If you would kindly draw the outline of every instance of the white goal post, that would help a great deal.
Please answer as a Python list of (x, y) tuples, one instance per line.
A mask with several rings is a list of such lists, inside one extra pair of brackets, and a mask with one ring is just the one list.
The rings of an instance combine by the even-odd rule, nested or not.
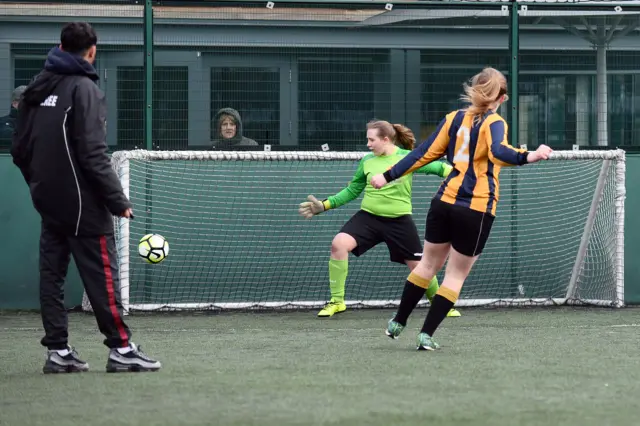
[[(331, 240), (360, 205), (361, 197), (342, 207), (306, 220), (297, 214), (297, 206), (311, 193), (321, 199), (334, 194), (346, 186), (365, 152), (270, 152), (160, 151), (135, 150), (114, 152), (111, 160), (127, 195), (134, 202), (135, 221), (119, 218), (114, 221), (120, 271), (120, 285), (124, 311), (318, 308), (329, 299), (327, 265)], [(624, 254), (625, 151), (617, 150), (554, 151), (548, 161), (500, 170), (500, 199), (489, 242), (469, 277), (456, 306), (524, 306), (574, 304), (620, 307), (624, 305)], [(350, 257), (346, 291), (347, 304), (354, 307), (390, 307), (398, 304), (408, 269), (390, 262), (387, 249), (382, 243), (360, 258)], [(422, 239), (428, 203), (442, 181), (436, 176), (413, 175), (413, 217)], [(150, 266), (137, 256), (137, 242), (146, 233), (159, 233), (168, 240), (171, 251), (166, 261)], [(82, 309), (92, 310), (85, 293)]]

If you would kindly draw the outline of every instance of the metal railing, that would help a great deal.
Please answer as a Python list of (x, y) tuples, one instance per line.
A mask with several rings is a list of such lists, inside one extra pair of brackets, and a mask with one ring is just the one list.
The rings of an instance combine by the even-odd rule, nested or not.
[[(99, 38), (98, 68), (109, 105), (109, 144), (115, 149), (211, 149), (220, 141), (218, 112), (227, 107), (238, 110), (244, 137), (275, 149), (364, 149), (364, 124), (373, 117), (406, 124), (423, 140), (446, 112), (462, 106), (459, 100), (463, 82), (485, 66), (494, 66), (508, 75), (510, 99), (500, 111), (509, 121), (509, 139), (514, 145), (546, 143), (558, 148), (576, 146), (633, 148), (640, 145), (640, 43), (640, 2), (408, 1), (399, 2), (362, 0), (306, 1), (295, 0), (193, 2), (104, 0), (100, 1), (4, 2), (0, 5), (0, 103), (8, 106), (14, 86), (27, 83), (41, 68), (49, 48), (57, 44), (61, 25), (72, 20), (88, 21), (96, 28)], [(234, 149), (256, 149), (239, 145)]]

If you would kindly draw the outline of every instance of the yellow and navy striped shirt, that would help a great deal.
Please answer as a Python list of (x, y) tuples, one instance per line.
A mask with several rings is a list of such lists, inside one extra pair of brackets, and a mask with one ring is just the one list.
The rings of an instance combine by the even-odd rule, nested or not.
[(499, 198), (499, 175), (501, 167), (522, 165), (527, 162), (527, 151), (511, 147), (507, 141), (507, 124), (501, 116), (491, 111), (484, 115), (478, 123), (474, 125), (472, 115), (463, 110), (458, 110), (450, 113), (441, 121), (436, 130), (429, 138), (383, 175), (388, 182), (408, 174), (421, 167), (446, 155), (448, 160), (454, 168), (437, 192), (436, 198), (448, 203), (468, 208), (495, 216), (497, 203)]

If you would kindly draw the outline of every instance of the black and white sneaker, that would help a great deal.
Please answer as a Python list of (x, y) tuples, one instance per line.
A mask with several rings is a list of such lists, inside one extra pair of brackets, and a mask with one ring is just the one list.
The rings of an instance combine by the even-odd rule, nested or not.
[(89, 370), (89, 364), (79, 358), (78, 354), (74, 348), (68, 346), (68, 349), (60, 350), (48, 350), (46, 360), (43, 369), (43, 374), (70, 373), (85, 372)]
[(156, 371), (161, 368), (161, 362), (152, 359), (142, 352), (141, 348), (132, 343), (131, 342), (127, 348), (114, 348), (110, 350), (107, 364), (106, 371), (110, 373), (119, 372), (139, 372)]

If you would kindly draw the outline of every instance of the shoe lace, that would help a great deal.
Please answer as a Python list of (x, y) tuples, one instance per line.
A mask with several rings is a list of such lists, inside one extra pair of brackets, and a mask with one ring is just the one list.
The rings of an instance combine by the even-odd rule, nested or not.
[(146, 355), (143, 351), (141, 346), (134, 345), (132, 349), (135, 354), (141, 358), (142, 358), (148, 361), (151, 361), (151, 358)]
[(422, 335), (421, 333), (420, 340), (421, 344), (427, 344), (435, 347), (437, 344), (433, 339), (432, 337), (425, 333), (423, 333)]

